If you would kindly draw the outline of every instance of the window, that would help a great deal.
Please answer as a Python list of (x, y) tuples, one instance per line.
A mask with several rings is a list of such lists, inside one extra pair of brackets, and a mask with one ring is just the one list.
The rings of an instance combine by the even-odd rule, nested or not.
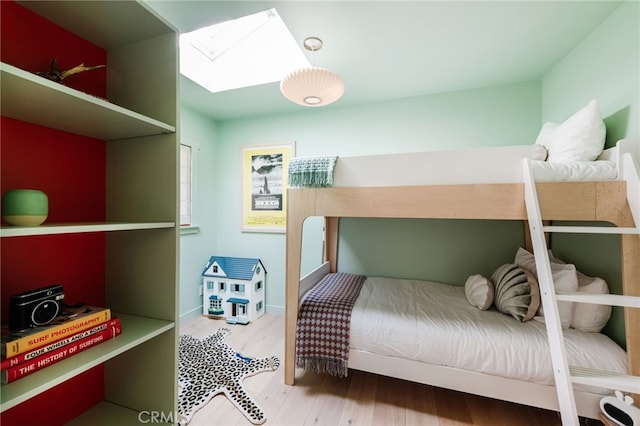
[(180, 222), (181, 226), (186, 226), (191, 225), (192, 219), (192, 171), (191, 148), (190, 146), (181, 144), (180, 147)]
[(262, 281), (259, 281), (255, 283), (255, 290), (256, 292), (262, 289), (263, 283)]
[(213, 265), (212, 268), (212, 272), (214, 273), (218, 273), (218, 265)]
[(213, 290), (214, 286), (214, 282), (212, 281), (207, 281), (207, 289), (209, 290)]
[(293, 37), (275, 9), (271, 9), (199, 29), (180, 35), (180, 73), (213, 93), (279, 81), (292, 70), (311, 66), (299, 44)]
[(224, 292), (225, 290), (225, 286), (226, 288), (225, 282), (219, 282), (219, 290), (220, 292)]
[(263, 302), (261, 301), (256, 303), (256, 312), (260, 312), (261, 311), (263, 306)]
[(243, 284), (232, 284), (231, 287), (231, 291), (238, 293), (244, 293), (245, 291), (245, 285)]

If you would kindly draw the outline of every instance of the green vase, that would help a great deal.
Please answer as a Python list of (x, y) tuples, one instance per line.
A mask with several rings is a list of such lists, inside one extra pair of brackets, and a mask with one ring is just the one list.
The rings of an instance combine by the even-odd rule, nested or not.
[(13, 189), (4, 193), (2, 197), (2, 218), (6, 223), (16, 226), (37, 226), (43, 223), (46, 219), (48, 215), (48, 198), (46, 194), (40, 190), (28, 189)]

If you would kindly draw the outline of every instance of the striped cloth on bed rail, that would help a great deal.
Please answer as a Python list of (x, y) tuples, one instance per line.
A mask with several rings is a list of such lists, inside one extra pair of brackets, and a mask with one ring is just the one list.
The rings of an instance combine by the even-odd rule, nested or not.
[(333, 183), (334, 168), (338, 158), (337, 156), (317, 156), (313, 157), (295, 157), (290, 160), (288, 169), (289, 183), (290, 186), (306, 187), (331, 187)]

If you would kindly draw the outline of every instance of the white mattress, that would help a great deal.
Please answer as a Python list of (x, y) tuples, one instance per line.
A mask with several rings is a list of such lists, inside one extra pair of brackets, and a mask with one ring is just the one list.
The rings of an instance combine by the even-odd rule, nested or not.
[(589, 181), (601, 181), (616, 180), (618, 176), (617, 165), (614, 161), (608, 161), (600, 160), (598, 161), (579, 161), (566, 163), (539, 161), (532, 161), (531, 166), (534, 176), (537, 182)]
[[(493, 310), (481, 311), (467, 302), (463, 287), (432, 282), (371, 277), (366, 280), (352, 312), (350, 339), (350, 348), (395, 357), (407, 358), (437, 365), (448, 366), (550, 385), (554, 382), (548, 343), (544, 324), (533, 321), (521, 323), (511, 317)], [(570, 329), (564, 331), (569, 364), (623, 373), (627, 372), (626, 352), (605, 335), (598, 333), (586, 333)]]

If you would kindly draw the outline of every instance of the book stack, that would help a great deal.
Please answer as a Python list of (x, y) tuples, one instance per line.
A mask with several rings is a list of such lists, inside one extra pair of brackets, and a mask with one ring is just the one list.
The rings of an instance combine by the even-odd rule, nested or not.
[(109, 308), (89, 306), (85, 305), (77, 308), (65, 308), (63, 313), (45, 326), (37, 327), (18, 332), (12, 332), (3, 326), (1, 333), (0, 383), (4, 384), (12, 382), (113, 338), (121, 333), (121, 326), (119, 317), (112, 316)]

